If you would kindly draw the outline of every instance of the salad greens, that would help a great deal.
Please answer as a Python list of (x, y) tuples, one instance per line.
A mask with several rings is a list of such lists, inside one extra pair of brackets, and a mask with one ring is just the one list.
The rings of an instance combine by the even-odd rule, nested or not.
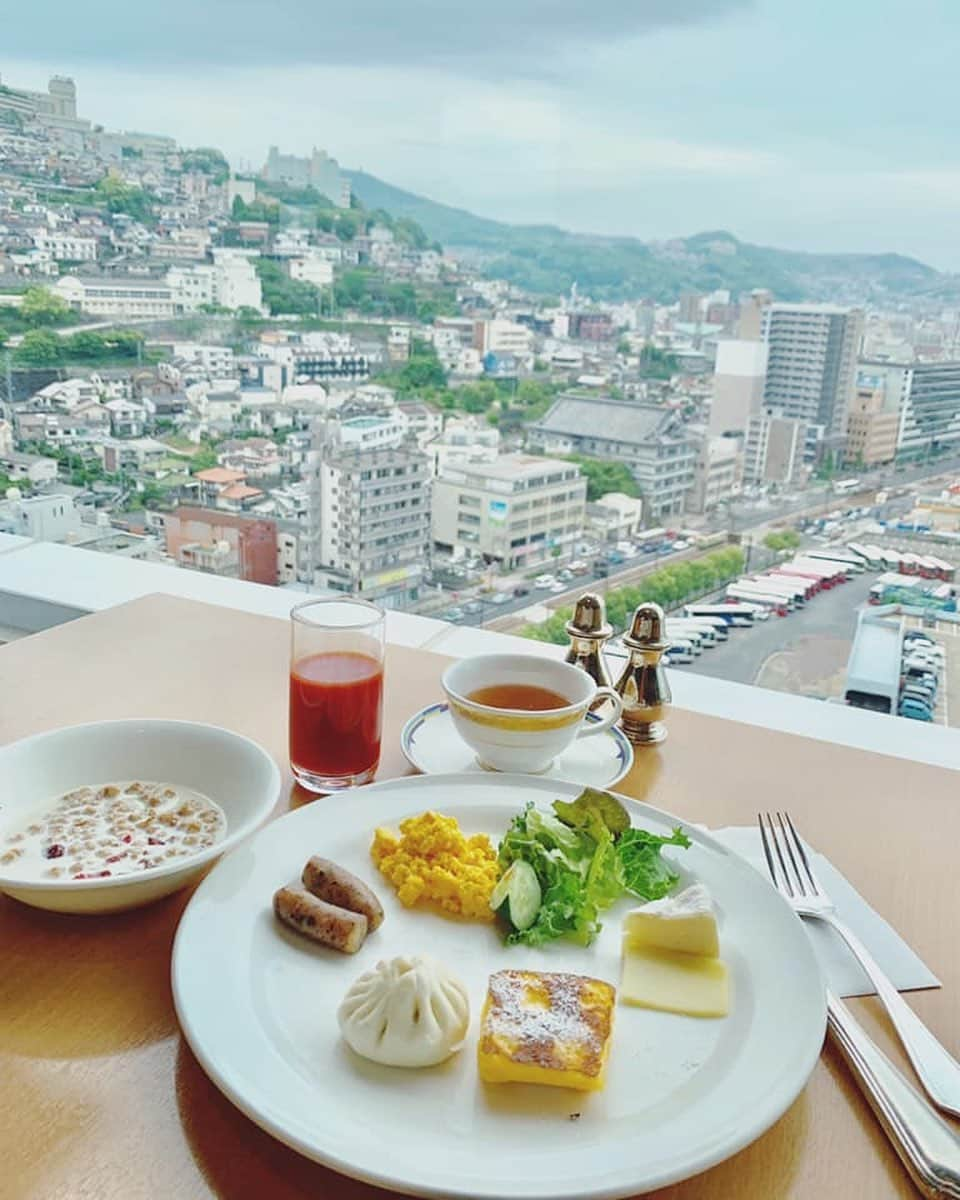
[(509, 922), (508, 944), (540, 945), (561, 936), (583, 945), (589, 944), (601, 927), (598, 915), (627, 893), (645, 900), (662, 898), (680, 878), (659, 853), (663, 845), (689, 846), (691, 842), (678, 826), (668, 838), (631, 827), (629, 814), (612, 795), (587, 788), (574, 802), (555, 800), (552, 813), (529, 804), (513, 819), (498, 848), (498, 862), (503, 873), (519, 860), (533, 868), (542, 894), (535, 918), (521, 929)]

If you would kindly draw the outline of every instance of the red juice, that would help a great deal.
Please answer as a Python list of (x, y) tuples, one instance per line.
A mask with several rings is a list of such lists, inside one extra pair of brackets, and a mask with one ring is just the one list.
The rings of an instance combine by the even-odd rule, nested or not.
[(376, 766), (380, 753), (383, 676), (382, 664), (371, 656), (353, 651), (314, 653), (297, 660), (291, 668), (289, 721), (291, 762), (301, 769), (321, 777), (339, 777), (360, 774)]

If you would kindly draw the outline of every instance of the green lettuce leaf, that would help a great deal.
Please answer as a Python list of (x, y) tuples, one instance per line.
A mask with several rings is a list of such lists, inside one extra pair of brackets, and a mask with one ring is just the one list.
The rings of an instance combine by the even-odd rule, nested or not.
[(665, 845), (675, 845), (686, 849), (691, 843), (680, 827), (676, 827), (670, 837), (659, 836), (642, 829), (631, 828), (623, 832), (616, 843), (616, 850), (620, 861), (624, 890), (644, 900), (660, 899), (668, 893), (679, 880), (679, 875), (661, 855), (660, 850)]

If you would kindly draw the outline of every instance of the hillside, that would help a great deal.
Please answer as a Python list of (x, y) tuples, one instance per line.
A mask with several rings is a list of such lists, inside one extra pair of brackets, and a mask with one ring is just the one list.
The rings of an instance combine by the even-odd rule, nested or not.
[(960, 298), (960, 277), (945, 275), (916, 260), (896, 254), (822, 254), (787, 251), (745, 243), (726, 231), (708, 232), (663, 243), (648, 243), (636, 238), (573, 233), (551, 226), (521, 226), (496, 221), (399, 189), (363, 171), (348, 172), (355, 194), (367, 208), (382, 208), (397, 217), (408, 217), (451, 250), (476, 259), (491, 276), (503, 278), (529, 290), (551, 294), (566, 292), (575, 280), (581, 290), (597, 298), (613, 299), (649, 296), (663, 302), (675, 300), (682, 292), (728, 288), (735, 293), (759, 287), (770, 288), (778, 299), (877, 303), (924, 297), (946, 300)]

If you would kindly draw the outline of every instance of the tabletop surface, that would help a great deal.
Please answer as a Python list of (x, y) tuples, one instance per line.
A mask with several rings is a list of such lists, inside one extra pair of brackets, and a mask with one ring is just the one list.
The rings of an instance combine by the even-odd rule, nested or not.
[[(205, 1077), (180, 1035), (170, 995), (169, 953), (188, 890), (132, 913), (86, 918), (43, 913), (0, 896), (0, 1200), (319, 1200), (370, 1200), (388, 1193), (341, 1177), (283, 1147), (243, 1117)], [(753, 823), (758, 808), (787, 803), (801, 830), (896, 928), (943, 980), (943, 989), (910, 994), (910, 1002), (955, 1055), (960, 1055), (960, 912), (956, 903), (956, 847), (960, 841), (959, 777), (953, 772), (673, 709), (666, 744), (643, 752), (618, 790), (710, 826)], [(0, 647), (0, 744), (63, 724), (127, 716), (174, 717), (212, 722), (254, 737), (284, 766), (280, 813), (305, 801), (286, 768), (287, 623), (168, 596), (151, 596)], [(779, 1122), (753, 1145), (704, 1175), (652, 1194), (659, 1200), (771, 1200), (775, 1198), (908, 1197), (916, 1194), (839, 1057), (828, 1045), (805, 1091)], [(444, 658), (419, 650), (388, 648), (383, 752), (379, 779), (411, 773), (399, 749), (399, 730), (410, 715), (437, 697)], [(910, 1072), (875, 999), (850, 1001), (860, 1018), (894, 1060)]]

